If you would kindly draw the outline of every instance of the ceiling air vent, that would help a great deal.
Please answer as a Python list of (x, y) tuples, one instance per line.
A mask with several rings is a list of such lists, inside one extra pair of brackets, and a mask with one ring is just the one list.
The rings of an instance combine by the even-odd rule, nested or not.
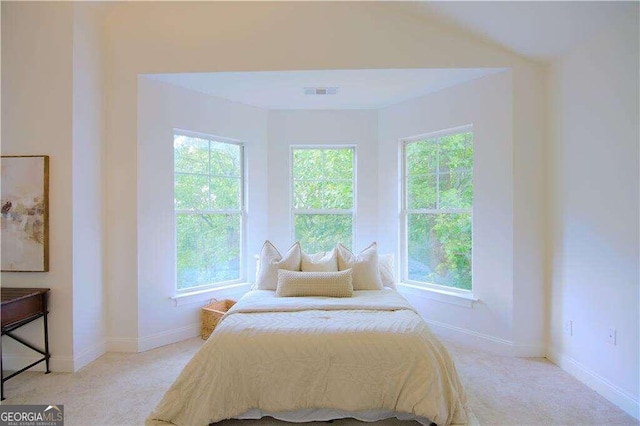
[(338, 88), (336, 87), (305, 87), (304, 90), (304, 94), (307, 95), (333, 95), (337, 94)]

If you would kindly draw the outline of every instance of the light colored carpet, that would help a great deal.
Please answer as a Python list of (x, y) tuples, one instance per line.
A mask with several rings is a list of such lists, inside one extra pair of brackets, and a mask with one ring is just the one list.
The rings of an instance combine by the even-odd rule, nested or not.
[[(26, 372), (5, 383), (5, 404), (65, 404), (65, 425), (141, 425), (184, 366), (202, 344), (201, 339), (196, 338), (138, 354), (108, 353), (75, 374)], [(529, 359), (501, 356), (473, 349), (461, 343), (442, 338), (455, 360), (460, 375), (468, 395), (471, 408), (482, 425), (639, 425), (637, 421), (545, 359)], [(220, 426), (268, 426), (285, 424), (272, 419), (265, 419), (258, 421), (221, 421)], [(385, 426), (397, 426), (401, 424), (418, 424), (413, 422), (400, 422), (394, 419), (377, 422)], [(333, 426), (350, 426), (360, 422), (353, 420), (338, 420)]]

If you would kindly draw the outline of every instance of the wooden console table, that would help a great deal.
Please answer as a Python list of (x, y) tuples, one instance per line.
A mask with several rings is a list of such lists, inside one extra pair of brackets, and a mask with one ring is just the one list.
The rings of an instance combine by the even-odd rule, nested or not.
[[(40, 353), (44, 357), (5, 377), (2, 368), (2, 346), (0, 337), (0, 398), (4, 401), (4, 383), (13, 377), (44, 361), (46, 365), (46, 374), (50, 373), (49, 364), (50, 357), (48, 339), (48, 327), (47, 316), (48, 312), (47, 299), (49, 288), (16, 288), (5, 287), (0, 288), (1, 300), (1, 336), (6, 335), (11, 338), (34, 351)], [(42, 317), (43, 318), (44, 338), (44, 351), (38, 348), (20, 337), (15, 335), (13, 331)]]

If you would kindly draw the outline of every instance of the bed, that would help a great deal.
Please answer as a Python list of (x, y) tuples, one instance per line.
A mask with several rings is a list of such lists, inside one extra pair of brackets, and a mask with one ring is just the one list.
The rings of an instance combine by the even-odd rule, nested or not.
[(277, 297), (274, 290), (253, 290), (244, 295), (223, 318), (207, 341), (188, 364), (148, 418), (146, 424), (204, 425), (232, 418), (257, 418), (267, 416), (295, 422), (349, 417), (369, 421), (392, 417), (416, 420), (426, 425), (472, 424), (475, 420), (467, 405), (466, 397), (450, 355), (410, 304), (395, 289), (353, 291), (353, 297)]

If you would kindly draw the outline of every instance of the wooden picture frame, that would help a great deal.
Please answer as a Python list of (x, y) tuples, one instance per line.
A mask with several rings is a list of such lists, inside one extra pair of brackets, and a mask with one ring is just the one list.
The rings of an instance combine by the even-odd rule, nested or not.
[(49, 156), (28, 155), (30, 156), (1, 156), (0, 174), (1, 180), (0, 204), (1, 212), (0, 220), (1, 226), (1, 271), (6, 272), (48, 272), (49, 266)]

